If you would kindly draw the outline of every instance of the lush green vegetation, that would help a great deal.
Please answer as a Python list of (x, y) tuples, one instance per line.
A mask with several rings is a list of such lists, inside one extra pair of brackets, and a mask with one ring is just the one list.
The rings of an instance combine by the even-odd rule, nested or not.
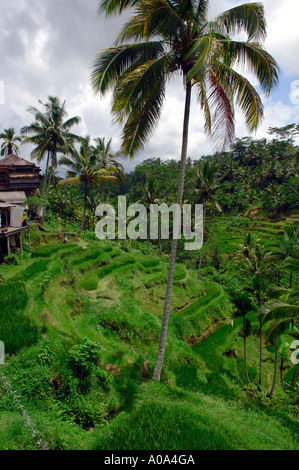
[[(266, 32), (264, 9), (260, 3), (243, 4), (208, 21), (208, 1), (196, 2), (103, 0), (100, 7), (109, 15), (130, 6), (136, 10), (119, 35), (117, 45), (98, 54), (92, 72), (92, 87), (102, 94), (113, 89), (112, 113), (123, 126), (121, 152), (112, 153), (110, 140), (79, 136), (71, 132), (81, 117), (67, 118), (66, 103), (50, 95), (42, 110), (30, 107), (35, 122), (21, 129), (22, 137), (16, 137), (14, 129), (7, 129), (0, 135), (2, 156), (20, 152), (18, 142), (35, 144), (31, 156), (39, 161), (47, 160), (41, 190), (28, 200), (32, 251), (24, 232), (24, 251), (3, 258), (0, 268), (0, 338), (6, 349), (6, 361), (0, 371), (0, 449), (70, 449), (143, 450), (298, 449), (298, 366), (289, 359), (299, 337), (298, 274), (299, 245), (298, 238), (298, 148), (294, 142), (299, 133), (298, 124), (269, 129), (270, 139), (234, 139), (234, 98), (243, 112), (249, 131), (256, 130), (263, 116), (263, 102), (253, 85), (233, 68), (246, 63), (267, 96), (278, 82), (278, 65), (262, 45)], [(153, 204), (203, 204), (203, 246), (198, 252), (185, 249), (185, 238), (163, 240), (158, 219), (158, 239), (98, 241), (95, 234), (97, 205), (108, 201), (116, 208), (120, 194), (149, 208)], [(126, 176), (118, 158), (133, 156), (145, 143), (159, 119), (168, 78), (177, 71), (183, 75), (186, 97), (180, 162), (149, 158)], [(205, 121), (205, 132), (230, 149), (213, 155), (187, 157), (191, 95), (196, 89)], [(248, 40), (239, 42), (233, 34), (243, 31)], [(58, 177), (61, 166), (68, 167), (65, 179)]]
[[(64, 245), (42, 233), (32, 227), (33, 239), (41, 245), (22, 257), (15, 257), (14, 264), (1, 265), (1, 312), (7, 310), (7, 315), (1, 316), (0, 333), (7, 347), (6, 365), (1, 368), (42, 437), (51, 449), (232, 449), (296, 449), (297, 445), (296, 391), (278, 381), (274, 398), (267, 398), (273, 378), (273, 348), (263, 343), (262, 391), (258, 391), (258, 333), (254, 322), (247, 338), (247, 352), (248, 370), (253, 386), (248, 386), (244, 370), (242, 322), (236, 319), (232, 325), (233, 309), (226, 287), (205, 277), (198, 281), (197, 272), (177, 263), (165, 362), (161, 384), (151, 382), (159, 335), (168, 263), (154, 254), (146, 255), (137, 247), (126, 247), (125, 253), (117, 242), (77, 241)], [(22, 414), (6, 388), (1, 386), (1, 449), (35, 449), (36, 443), (29, 428), (24, 425)], [(286, 359), (283, 372), (285, 382), (290, 381), (294, 370)], [(286, 332), (283, 340), (291, 341)], [(185, 433), (186, 429), (192, 429), (191, 435)]]

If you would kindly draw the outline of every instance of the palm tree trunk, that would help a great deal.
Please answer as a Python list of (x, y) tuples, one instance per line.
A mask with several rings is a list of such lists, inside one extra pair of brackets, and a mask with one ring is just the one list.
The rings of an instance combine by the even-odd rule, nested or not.
[[(171, 298), (173, 286), (173, 281), (177, 250), (178, 240), (173, 237), (172, 243), (168, 279), (165, 300), (162, 324), (160, 340), (156, 364), (153, 375), (154, 380), (160, 381), (165, 351), (167, 334)], [(181, 160), (179, 181), (177, 199), (177, 203), (182, 206), (184, 188), (186, 160), (187, 156), (189, 123), (191, 100), (191, 84), (189, 81), (186, 85), (185, 110), (184, 117), (182, 143)]]
[[(206, 205), (204, 201), (203, 206), (203, 240), (204, 242), (204, 237), (205, 223), (206, 209)], [(203, 245), (202, 245), (200, 253), (199, 267), (198, 272), (198, 279), (200, 279), (200, 275), (201, 271), (202, 261)]]
[[(48, 186), (47, 189), (45, 197), (47, 201), (48, 199), (51, 185), (52, 179), (53, 172), (52, 174), (53, 169), (52, 171), (51, 169), (49, 176)], [(43, 214), (42, 221), (41, 225), (43, 226), (44, 224), (46, 212), (47, 207), (44, 207), (43, 210)]]
[(246, 319), (244, 314), (243, 321), (243, 330), (244, 348), (244, 358), (245, 372), (248, 383), (251, 384), (248, 373), (247, 366), (247, 357), (246, 340)]
[(276, 381), (276, 377), (277, 363), (277, 359), (278, 341), (278, 337), (277, 335), (275, 346), (275, 352), (274, 369), (274, 373), (272, 385), (271, 390), (269, 396), (271, 396), (275, 393), (274, 392)]
[(158, 236), (159, 248), (161, 260), (163, 260), (162, 250), (161, 237), (161, 225), (160, 216), (158, 219)]
[(84, 228), (85, 222), (86, 213), (87, 205), (87, 184), (85, 180), (84, 185), (84, 205), (83, 216), (81, 226), (79, 231), (78, 236), (81, 236), (82, 232)]
[(47, 160), (45, 176), (45, 180), (43, 186), (42, 195), (42, 197), (43, 199), (46, 193), (47, 182), (48, 178), (49, 168), (50, 152), (51, 151), (48, 151)]
[(263, 319), (259, 318), (259, 343), (260, 341), (259, 348), (259, 380), (258, 382), (261, 387), (262, 381), (262, 320)]

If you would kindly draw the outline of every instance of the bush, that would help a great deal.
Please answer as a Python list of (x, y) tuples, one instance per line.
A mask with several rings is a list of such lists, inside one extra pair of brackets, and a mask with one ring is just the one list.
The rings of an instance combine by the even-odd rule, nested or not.
[(87, 337), (82, 344), (78, 344), (74, 346), (70, 349), (68, 354), (69, 358), (68, 361), (70, 366), (77, 376), (81, 379), (89, 375), (94, 365), (96, 365), (99, 359), (99, 355), (100, 347), (98, 343), (90, 340)]

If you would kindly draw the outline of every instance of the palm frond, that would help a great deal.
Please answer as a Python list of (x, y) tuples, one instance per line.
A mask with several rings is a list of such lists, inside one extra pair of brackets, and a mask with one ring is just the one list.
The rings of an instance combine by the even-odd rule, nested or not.
[(274, 58), (258, 43), (226, 40), (218, 41), (222, 44), (224, 56), (227, 56), (235, 58), (235, 64), (245, 67), (256, 76), (267, 98), (268, 97), (273, 88), (277, 86), (279, 77), (278, 78), (279, 69), (278, 65)]
[(97, 57), (94, 64), (91, 78), (92, 86), (95, 91), (103, 94), (117, 84), (123, 73), (127, 71), (132, 65), (152, 60), (159, 56), (164, 50), (163, 45), (157, 41), (150, 42), (135, 44), (124, 45), (104, 50)]
[(266, 36), (266, 24), (265, 13), (263, 4), (254, 2), (255, 3), (247, 3), (240, 5), (228, 10), (217, 17), (215, 20), (222, 24), (228, 34), (235, 34), (244, 31), (248, 34), (248, 40), (257, 40), (263, 41)]
[(256, 131), (264, 116), (263, 109), (263, 104), (259, 95), (252, 84), (243, 76), (225, 64), (218, 62), (215, 69), (218, 77), (223, 84), (227, 83), (235, 96), (238, 104), (242, 110), (245, 116), (246, 124), (250, 132)]

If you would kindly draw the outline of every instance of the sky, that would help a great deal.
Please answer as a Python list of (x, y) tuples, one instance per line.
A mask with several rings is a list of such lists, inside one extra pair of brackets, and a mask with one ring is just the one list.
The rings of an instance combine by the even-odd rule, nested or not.
[[(112, 45), (119, 31), (128, 18), (129, 13), (119, 16), (107, 18), (98, 14), (98, 0), (0, 0), (0, 55), (1, 59), (0, 74), (0, 132), (12, 126), (19, 133), (21, 127), (31, 123), (33, 116), (27, 111), (29, 106), (41, 107), (38, 101), (46, 102), (48, 96), (56, 96), (65, 101), (69, 117), (79, 115), (82, 119), (81, 123), (72, 129), (75, 133), (84, 136), (112, 138), (112, 148), (115, 153), (119, 150), (121, 141), (121, 127), (112, 123), (110, 94), (103, 98), (94, 94), (90, 84), (91, 68), (98, 53)], [(267, 137), (268, 127), (278, 127), (299, 121), (299, 30), (298, 26), (299, 0), (264, 0), (267, 22), (267, 38), (264, 44), (267, 50), (276, 60), (280, 67), (280, 82), (278, 87), (264, 103), (265, 118), (253, 138)], [(132, 159), (123, 161), (127, 173), (146, 158), (159, 157), (163, 159), (180, 159), (184, 98), (184, 90), (181, 76), (167, 84), (166, 99), (158, 127), (143, 150)], [(193, 159), (215, 152), (210, 140), (203, 132), (203, 119), (200, 107), (193, 98), (192, 103), (188, 155)], [(241, 4), (246, 0), (210, 0), (210, 18), (231, 7)], [(241, 113), (236, 109), (236, 137), (249, 136)], [(20, 155), (30, 161), (31, 146), (22, 145)], [(252, 83), (257, 84), (251, 76)]]

